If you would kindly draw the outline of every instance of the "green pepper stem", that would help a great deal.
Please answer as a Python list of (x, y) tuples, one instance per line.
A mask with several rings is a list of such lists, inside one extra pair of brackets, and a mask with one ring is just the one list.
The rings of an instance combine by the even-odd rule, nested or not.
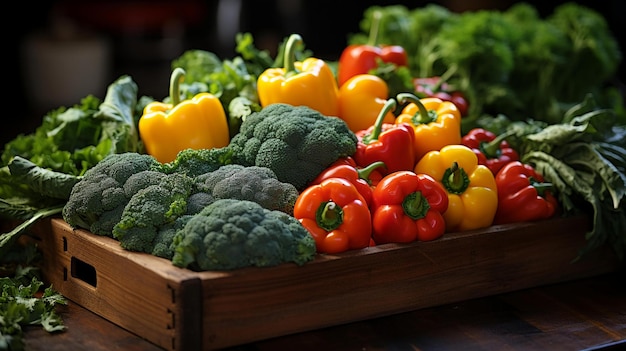
[(380, 24), (382, 16), (382, 12), (377, 10), (373, 12), (372, 17), (372, 22), (370, 28), (368, 40), (367, 45), (372, 46), (377, 46), (378, 44), (378, 39), (380, 28)]
[(377, 161), (372, 163), (366, 167), (359, 169), (357, 169), (357, 172), (360, 179), (363, 179), (367, 181), (367, 183), (371, 185), (370, 174), (371, 176), (372, 171), (380, 167), (385, 167), (385, 163), (382, 161)]
[(171, 75), (170, 82), (169, 92), (172, 105), (175, 106), (181, 101), (180, 94), (180, 84), (184, 81), (186, 73), (184, 69), (178, 67), (173, 70)]
[(416, 191), (406, 196), (403, 200), (402, 205), (405, 215), (406, 215), (413, 220), (417, 220), (425, 217), (430, 209), (430, 205), (426, 199), (420, 191)]
[(535, 179), (536, 178), (530, 177), (529, 180), (530, 185), (534, 187), (537, 192), (538, 196), (545, 197), (545, 191), (549, 191), (553, 188), (553, 184), (548, 182), (540, 182)]
[(463, 168), (459, 167), (458, 162), (453, 162), (452, 166), (445, 170), (442, 180), (442, 183), (447, 192), (459, 195), (463, 193), (469, 186), (470, 181), (469, 177)]
[(302, 37), (298, 34), (292, 34), (288, 39), (285, 47), (284, 56), (284, 65), (285, 75), (288, 76), (298, 73), (295, 67), (295, 59), (296, 61), (295, 54), (296, 46), (302, 43), (303, 41)]
[(320, 204), (316, 213), (316, 222), (319, 227), (327, 231), (331, 231), (339, 227), (343, 222), (343, 211), (334, 201), (330, 201)]
[(393, 99), (388, 99), (385, 103), (380, 112), (375, 122), (374, 127), (371, 133), (367, 139), (367, 143), (378, 139), (381, 133), (384, 122), (385, 117), (388, 112), (395, 110), (396, 106), (396, 101)]
[(480, 142), (479, 148), (484, 155), (489, 159), (496, 158), (499, 156), (500, 146), (501, 142), (505, 140), (508, 137), (515, 133), (511, 131), (503, 134), (498, 135), (497, 137), (492, 140), (488, 142)]
[(427, 109), (416, 95), (409, 93), (399, 93), (396, 97), (396, 99), (401, 105), (407, 103), (414, 103), (418, 108), (418, 112), (412, 119), (413, 123), (417, 125), (418, 124), (427, 124), (432, 122), (436, 120), (436, 115), (434, 119), (429, 113)]

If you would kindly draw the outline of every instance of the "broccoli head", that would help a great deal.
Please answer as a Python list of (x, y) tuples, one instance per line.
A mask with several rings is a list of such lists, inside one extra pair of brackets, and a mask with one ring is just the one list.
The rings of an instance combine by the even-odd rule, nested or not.
[(124, 208), (130, 199), (138, 189), (154, 182), (158, 182), (161, 177), (157, 176), (162, 166), (156, 159), (149, 155), (130, 152), (129, 153), (111, 154), (106, 157), (87, 171), (79, 182), (75, 184), (63, 209), (62, 214), (65, 221), (74, 228), (80, 227), (98, 235), (112, 236), (113, 227), (119, 222)]
[(164, 258), (170, 260), (173, 258), (174, 250), (173, 239), (178, 230), (182, 229), (192, 216), (193, 215), (182, 215), (172, 222), (167, 223), (159, 227), (153, 242), (155, 242), (150, 253), (155, 256)]
[(305, 106), (294, 106), (286, 104), (272, 104), (257, 112), (252, 113), (242, 122), (239, 133), (232, 138), (228, 147), (233, 151), (233, 163), (249, 166), (257, 166), (266, 167), (272, 170), (280, 181), (293, 184), (298, 190), (304, 189), (316, 176), (333, 162), (342, 157), (353, 155), (356, 151), (357, 137), (340, 118), (325, 116), (315, 110)]
[(176, 266), (200, 271), (207, 270), (229, 270), (251, 266), (266, 267), (291, 262), (301, 265), (312, 260), (316, 253), (315, 241), (297, 219), (283, 212), (269, 210), (252, 201), (231, 199), (218, 199), (188, 220), (184, 227), (177, 232), (173, 240), (174, 255), (171, 262)]
[(223, 166), (212, 172), (200, 175), (195, 179), (197, 191), (209, 194), (214, 199), (221, 199), (228, 198), (253, 201), (270, 210), (278, 210), (292, 215), (294, 206), (299, 193), (293, 184), (281, 182), (272, 170), (266, 167), (252, 166), (247, 167), (237, 164), (231, 164)]
[(231, 163), (232, 155), (232, 150), (226, 146), (222, 148), (200, 149), (186, 149), (179, 152), (176, 158), (172, 161), (163, 165), (164, 173), (183, 173), (192, 178), (201, 174), (214, 171), (223, 165)]
[(120, 220), (113, 228), (113, 237), (118, 240), (123, 248), (128, 250), (152, 253), (157, 243), (168, 247), (170, 243), (160, 243), (157, 239), (160, 228), (174, 221), (187, 212), (187, 201), (192, 191), (193, 183), (192, 178), (180, 173), (173, 174), (163, 175), (158, 183), (150, 185), (140, 190), (132, 196), (123, 211)]

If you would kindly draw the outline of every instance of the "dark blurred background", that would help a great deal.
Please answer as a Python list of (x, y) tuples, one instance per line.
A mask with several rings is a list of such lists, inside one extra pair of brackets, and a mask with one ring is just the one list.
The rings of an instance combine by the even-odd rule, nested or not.
[[(319, 58), (336, 61), (347, 42), (347, 34), (359, 32), (359, 23), (366, 8), (375, 5), (403, 4), (410, 8), (436, 3), (458, 12), (469, 10), (488, 9), (504, 10), (517, 1), (493, 0), (404, 1), (362, 0), (339, 5), (337, 1), (321, 0), (312, 1), (296, 0), (163, 0), (93, 1), (58, 0), (34, 4), (26, 2), (15, 3), (17, 11), (5, 12), (4, 32), (9, 44), (4, 50), (9, 58), (5, 91), (10, 90), (0, 134), (1, 146), (21, 133), (30, 133), (39, 125), (44, 114), (54, 108), (76, 104), (83, 97), (91, 93), (103, 99), (107, 86), (124, 73), (130, 75), (138, 85), (140, 94), (162, 99), (168, 94), (171, 61), (189, 49), (202, 49), (214, 52), (224, 59), (234, 57), (235, 34), (239, 32), (252, 32), (257, 47), (274, 51), (281, 40), (293, 32), (301, 34), (308, 48)], [(626, 47), (624, 43), (626, 2), (619, 0), (604, 1), (575, 1), (603, 13), (624, 52)], [(567, 1), (527, 1), (535, 6), (543, 16), (550, 14), (555, 6)], [(625, 74), (623, 64), (619, 74), (622, 81)]]

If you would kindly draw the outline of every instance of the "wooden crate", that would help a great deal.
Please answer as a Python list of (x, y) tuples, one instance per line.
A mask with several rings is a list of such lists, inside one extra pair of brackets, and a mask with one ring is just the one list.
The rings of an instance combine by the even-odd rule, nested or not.
[(487, 229), (447, 234), (437, 241), (406, 244), (388, 244), (336, 255), (320, 255), (312, 262), (300, 267), (290, 264), (267, 268), (249, 268), (226, 272), (195, 272), (174, 267), (170, 261), (145, 254), (126, 251), (113, 239), (97, 236), (83, 230), (72, 230), (62, 219), (51, 219), (38, 226), (34, 234), (44, 258), (43, 273), (47, 282), (69, 299), (114, 323), (168, 350), (201, 350), (221, 348), (294, 333), (532, 287), (597, 275), (618, 269), (619, 263), (609, 249), (598, 250), (579, 262), (571, 263), (586, 242), (583, 234), (590, 228), (587, 217), (553, 219), (534, 223), (492, 226)]

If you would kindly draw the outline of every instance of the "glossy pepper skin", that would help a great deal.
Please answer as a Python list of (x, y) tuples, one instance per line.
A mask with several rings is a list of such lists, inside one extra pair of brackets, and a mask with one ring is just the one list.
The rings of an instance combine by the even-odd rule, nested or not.
[(443, 215), (448, 206), (448, 196), (443, 187), (430, 176), (426, 174), (417, 174), (411, 171), (398, 171), (384, 177), (374, 190), (371, 209), (373, 226), (372, 237), (376, 244), (392, 243), (406, 243), (416, 241), (427, 241), (434, 240), (442, 236), (446, 230), (446, 224)]
[(265, 107), (274, 103), (284, 103), (296, 106), (307, 106), (327, 116), (338, 116), (338, 88), (335, 76), (325, 61), (317, 58), (308, 58), (301, 62), (295, 62), (295, 56), (294, 51), (297, 44), (302, 42), (302, 38), (296, 34), (292, 34), (289, 38), (285, 48), (284, 68), (268, 68), (257, 78), (257, 90), (261, 106)]
[(363, 197), (352, 183), (342, 178), (328, 178), (319, 184), (310, 186), (304, 189), (296, 200), (294, 211), (294, 215), (315, 239), (317, 251), (321, 253), (339, 253), (350, 250), (364, 248), (370, 246), (372, 226), (371, 214), (368, 206)]
[[(367, 74), (360, 74), (354, 76), (339, 88), (338, 109), (339, 107), (339, 117), (344, 120), (350, 129), (355, 133), (361, 130), (367, 129), (374, 125), (379, 114), (389, 97), (389, 90), (386, 82), (381, 78), (375, 75)], [(388, 111), (384, 118), (383, 123), (394, 123), (396, 118), (392, 111)]]
[(416, 95), (420, 98), (433, 97), (438, 98), (444, 101), (448, 101), (453, 102), (459, 111), (461, 116), (466, 116), (468, 111), (469, 105), (468, 101), (463, 93), (453, 89), (445, 82), (444, 78), (437, 76), (432, 77), (416, 78), (413, 80)]
[(519, 160), (519, 155), (517, 151), (511, 147), (505, 139), (508, 135), (502, 134), (496, 137), (496, 134), (488, 130), (481, 128), (474, 128), (462, 137), (461, 143), (470, 148), (478, 156), (478, 163), (487, 166), (495, 176), (501, 168), (510, 162)]
[(384, 176), (396, 171), (405, 170), (412, 170), (415, 164), (415, 156), (413, 147), (414, 141), (414, 133), (412, 128), (407, 124), (387, 124), (383, 123), (385, 115), (396, 108), (396, 103), (394, 99), (389, 99), (381, 110), (375, 124), (368, 129), (359, 131), (355, 133), (358, 139), (356, 151), (353, 157), (358, 166), (364, 167), (378, 161), (384, 162), (385, 166), (379, 170)]
[(411, 125), (415, 134), (414, 143), (416, 162), (420, 159), (427, 153), (431, 151), (437, 151), (447, 145), (461, 144), (461, 116), (457, 108), (452, 102), (446, 101), (436, 98), (427, 98), (419, 99), (415, 95), (408, 93), (402, 93), (397, 96), (397, 101), (401, 104), (408, 103), (397, 118), (395, 123), (405, 123)]
[(487, 167), (479, 164), (476, 156), (471, 149), (463, 145), (446, 145), (439, 151), (429, 151), (415, 166), (414, 172), (428, 174), (440, 183), (448, 194), (448, 208), (444, 214), (447, 232), (462, 231), (487, 227), (492, 225), (498, 205), (498, 192), (495, 177)]
[(558, 207), (558, 202), (551, 192), (552, 184), (544, 182), (544, 178), (529, 164), (524, 164), (519, 161), (512, 161), (504, 166), (498, 173), (495, 179), (498, 190), (498, 209), (495, 216), (494, 224), (512, 223), (526, 221), (533, 221), (550, 218), (554, 215)]
[(179, 152), (186, 149), (207, 149), (223, 147), (229, 144), (230, 138), (227, 118), (223, 106), (217, 97), (208, 93), (199, 93), (189, 100), (180, 101), (179, 86), (185, 75), (185, 71), (181, 68), (176, 68), (172, 73), (170, 84), (170, 96), (172, 103), (152, 102), (145, 106), (143, 113), (138, 123), (139, 132), (147, 153), (155, 157), (159, 162), (164, 163), (173, 161)]
[[(369, 175), (367, 177), (369, 182), (371, 186), (375, 187), (382, 178), (383, 178), (383, 174), (381, 173), (381, 169), (384, 169), (384, 162), (383, 165), (374, 169), (370, 171)], [(348, 156), (340, 158), (331, 165), (345, 164), (349, 165), (358, 169), (362, 169), (363, 167), (358, 166), (355, 161), (353, 157)]]
[(373, 15), (372, 22), (370, 29), (368, 43), (361, 45), (355, 44), (347, 46), (341, 53), (338, 63), (338, 71), (337, 78), (340, 87), (352, 77), (359, 74), (366, 74), (378, 66), (378, 60), (387, 63), (392, 63), (398, 66), (408, 66), (408, 56), (405, 50), (402, 46), (395, 45), (381, 46), (378, 45), (378, 38), (381, 15), (380, 11), (375, 11)]
[(370, 175), (380, 167), (384, 166), (384, 162), (375, 162), (363, 168), (356, 167), (356, 163), (350, 164), (350, 161), (345, 161), (344, 158), (336, 161), (318, 175), (309, 185), (316, 185), (329, 178), (342, 178), (351, 182), (363, 197), (368, 206), (371, 204), (374, 185), (372, 185), (373, 181), (370, 179)]

